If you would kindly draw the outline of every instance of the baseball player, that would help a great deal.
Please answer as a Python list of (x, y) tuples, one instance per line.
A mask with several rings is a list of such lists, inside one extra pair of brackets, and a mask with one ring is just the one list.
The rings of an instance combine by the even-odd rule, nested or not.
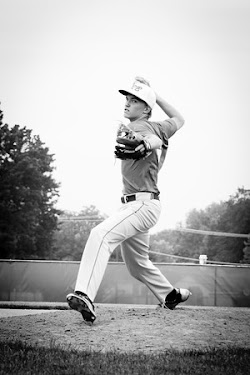
[[(164, 161), (168, 144), (168, 139), (173, 136), (175, 132), (183, 126), (184, 122), (182, 115), (155, 92), (144, 78), (137, 77), (130, 88), (118, 90), (125, 98), (124, 117), (130, 121), (128, 125), (121, 124), (117, 134), (117, 144), (115, 148), (115, 157), (121, 160), (121, 170), (123, 182), (123, 194), (121, 198), (122, 205), (117, 212), (92, 229), (85, 247), (80, 264), (74, 292), (67, 295), (67, 302), (72, 309), (79, 311), (86, 322), (94, 322), (96, 318), (95, 308), (93, 303), (104, 274), (110, 256), (117, 246), (121, 245), (123, 259), (131, 275), (143, 283), (149, 288), (159, 301), (161, 306), (173, 310), (178, 304), (187, 300), (192, 293), (187, 289), (175, 288), (149, 259), (149, 230), (157, 223), (161, 210), (161, 206), (157, 184), (158, 173)], [(153, 122), (148, 119), (156, 103), (168, 117), (163, 121)]]

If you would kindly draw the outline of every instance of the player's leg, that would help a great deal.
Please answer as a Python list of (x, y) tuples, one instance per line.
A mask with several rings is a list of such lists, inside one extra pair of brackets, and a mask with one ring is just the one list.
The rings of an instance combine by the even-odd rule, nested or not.
[(162, 306), (173, 310), (178, 303), (186, 301), (191, 293), (186, 289), (178, 289), (173, 287), (172, 285), (155, 265), (149, 260), (149, 232), (140, 233), (128, 239), (121, 244), (122, 256), (131, 275), (143, 283), (149, 288), (159, 301)]
[(141, 202), (135, 202), (134, 204), (122, 206), (119, 211), (94, 228), (92, 230), (90, 234), (83, 253), (79, 269), (75, 287), (75, 292), (68, 294), (67, 299), (70, 307), (81, 312), (83, 316), (84, 320), (93, 321), (95, 320), (95, 315), (93, 303), (104, 274), (110, 256), (114, 249), (127, 238), (135, 235), (138, 231), (138, 227), (140, 223), (141, 213), (140, 211), (144, 209), (144, 204)]
[(122, 256), (127, 267), (131, 275), (137, 279), (145, 284), (162, 304), (165, 300), (165, 298), (174, 288), (168, 280), (164, 276), (156, 266), (150, 261), (149, 256), (149, 235), (148, 231), (143, 233), (140, 233), (124, 241), (121, 245)]

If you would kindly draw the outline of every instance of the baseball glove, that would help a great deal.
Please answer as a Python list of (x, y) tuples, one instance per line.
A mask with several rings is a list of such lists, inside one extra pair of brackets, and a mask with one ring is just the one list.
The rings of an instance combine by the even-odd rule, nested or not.
[[(121, 124), (118, 130), (116, 139), (117, 143), (115, 147), (115, 156), (122, 160), (131, 159), (138, 160), (146, 157), (150, 150), (150, 145), (145, 139), (142, 135), (131, 130), (130, 128), (123, 124)], [(139, 145), (144, 145), (141, 147), (137, 150)]]

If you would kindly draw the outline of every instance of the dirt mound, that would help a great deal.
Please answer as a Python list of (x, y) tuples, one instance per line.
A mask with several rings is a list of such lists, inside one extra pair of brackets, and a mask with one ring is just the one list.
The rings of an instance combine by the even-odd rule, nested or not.
[(36, 344), (44, 346), (57, 345), (73, 348), (79, 350), (87, 350), (102, 351), (117, 350), (121, 352), (140, 351), (147, 353), (162, 352), (171, 349), (181, 350), (230, 347), (250, 347), (250, 308), (193, 307), (187, 306), (179, 306), (173, 311), (152, 306), (146, 307), (96, 305), (97, 319), (93, 325), (89, 325), (83, 322), (81, 315), (77, 312), (72, 310), (59, 310), (44, 314), (9, 317), (0, 319), (1, 341), (20, 340), (30, 344)]

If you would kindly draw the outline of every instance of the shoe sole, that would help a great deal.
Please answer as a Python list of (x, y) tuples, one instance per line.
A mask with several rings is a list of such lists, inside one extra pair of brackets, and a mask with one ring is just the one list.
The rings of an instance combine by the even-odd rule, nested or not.
[(85, 303), (82, 298), (85, 298), (83, 297), (79, 298), (76, 296), (72, 294), (67, 296), (67, 301), (71, 309), (75, 310), (81, 313), (82, 316), (85, 321), (90, 322), (94, 322), (96, 318), (95, 314), (89, 308), (86, 301), (86, 303)]

